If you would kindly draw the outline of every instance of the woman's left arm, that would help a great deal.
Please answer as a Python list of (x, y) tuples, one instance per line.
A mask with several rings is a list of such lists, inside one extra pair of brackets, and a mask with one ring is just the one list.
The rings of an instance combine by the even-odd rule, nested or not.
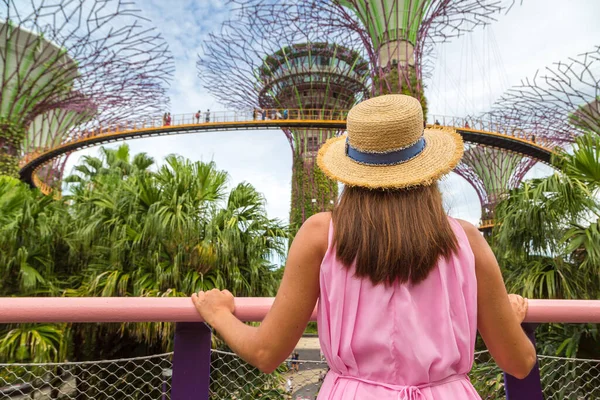
[(272, 307), (259, 327), (253, 327), (245, 324), (234, 316), (233, 296), (227, 291), (213, 290), (192, 295), (192, 299), (198, 311), (206, 322), (210, 324), (220, 335), (231, 349), (246, 361), (266, 373), (272, 373), (293, 350), (301, 337), (315, 307), (319, 294), (319, 276), (320, 266), (328, 245), (328, 231), (331, 218), (331, 213), (319, 213), (309, 218), (302, 226), (295, 237), (290, 248), (282, 281)]

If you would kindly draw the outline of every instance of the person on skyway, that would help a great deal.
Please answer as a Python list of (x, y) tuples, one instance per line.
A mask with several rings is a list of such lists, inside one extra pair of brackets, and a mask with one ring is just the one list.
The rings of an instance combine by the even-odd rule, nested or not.
[(329, 139), (318, 152), (317, 163), (322, 172), (330, 178), (344, 183), (344, 190), (333, 211), (313, 215), (301, 226), (290, 248), (282, 281), (273, 305), (260, 326), (247, 326), (234, 315), (234, 299), (230, 292), (216, 289), (191, 295), (199, 313), (239, 356), (265, 373), (273, 372), (296, 346), (318, 301), (317, 319), (320, 344), (330, 369), (319, 392), (318, 400), (480, 400), (467, 375), (473, 364), (477, 330), (500, 368), (519, 379), (525, 378), (536, 363), (535, 349), (520, 326), (527, 312), (527, 301), (520, 296), (507, 294), (498, 264), (486, 240), (473, 224), (449, 217), (444, 210), (437, 181), (459, 163), (464, 151), (462, 138), (451, 128), (423, 129), (423, 114), (419, 100), (403, 95), (386, 95), (369, 99), (353, 107), (347, 117), (347, 135)]

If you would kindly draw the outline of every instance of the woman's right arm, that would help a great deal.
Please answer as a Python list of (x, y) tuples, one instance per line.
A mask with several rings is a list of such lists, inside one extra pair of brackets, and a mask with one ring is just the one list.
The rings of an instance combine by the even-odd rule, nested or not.
[(466, 233), (475, 257), (475, 265), (478, 295), (477, 294), (478, 312), (477, 327), (490, 353), (500, 368), (507, 373), (519, 379), (524, 379), (530, 372), (536, 362), (536, 355), (535, 348), (522, 329), (520, 325), (524, 317), (523, 312), (518, 313), (514, 311), (507, 293), (498, 263), (489, 245), (475, 226), (464, 221), (460, 221)]

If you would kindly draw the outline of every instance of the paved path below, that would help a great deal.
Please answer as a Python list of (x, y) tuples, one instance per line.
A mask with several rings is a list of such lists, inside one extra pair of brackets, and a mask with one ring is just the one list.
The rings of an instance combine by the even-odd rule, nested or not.
[(298, 343), (296, 347), (296, 349), (300, 350), (301, 349), (315, 349), (319, 350), (320, 346), (318, 337), (302, 337)]

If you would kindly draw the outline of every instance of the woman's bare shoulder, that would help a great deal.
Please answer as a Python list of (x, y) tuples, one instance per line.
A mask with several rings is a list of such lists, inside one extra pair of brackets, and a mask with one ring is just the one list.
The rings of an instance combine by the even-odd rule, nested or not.
[(482, 236), (481, 235), (477, 227), (471, 223), (467, 221), (459, 219), (455, 219), (461, 226), (469, 238), (470, 237), (475, 235), (480, 236)]
[(308, 218), (304, 223), (304, 225), (308, 225), (311, 229), (323, 229), (325, 226), (328, 230), (332, 216), (332, 212), (322, 212), (315, 214)]
[(304, 222), (298, 234), (306, 244), (317, 248), (324, 254), (328, 246), (328, 234), (332, 216), (331, 212), (323, 212), (312, 215)]

